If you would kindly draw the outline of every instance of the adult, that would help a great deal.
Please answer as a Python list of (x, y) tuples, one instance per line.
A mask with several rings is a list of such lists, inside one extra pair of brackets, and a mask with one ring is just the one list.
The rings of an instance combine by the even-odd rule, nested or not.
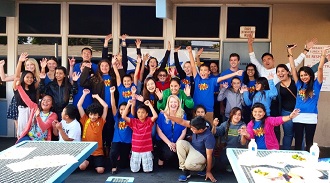
[(41, 70), (41, 74), (45, 74), (46, 75), (45, 82), (46, 85), (52, 81), (54, 80), (55, 76), (55, 70), (58, 64), (57, 62), (57, 58), (55, 57), (49, 57), (48, 59), (44, 58), (40, 61)]

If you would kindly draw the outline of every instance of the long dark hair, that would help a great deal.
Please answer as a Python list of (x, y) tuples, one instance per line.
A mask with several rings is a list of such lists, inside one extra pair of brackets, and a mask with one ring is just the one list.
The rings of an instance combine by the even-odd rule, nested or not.
[[(251, 111), (252, 111), (256, 108), (260, 108), (264, 111), (265, 115), (264, 116), (261, 120), (261, 127), (263, 128), (265, 123), (266, 117), (267, 119), (267, 114), (265, 106), (261, 103), (256, 103), (252, 106)], [(252, 114), (252, 119), (253, 123), (255, 123), (255, 119), (253, 115)]]
[[(306, 100), (309, 98), (307, 97), (312, 97), (313, 95), (313, 88), (315, 77), (313, 70), (310, 67), (304, 66), (300, 68), (298, 72), (298, 81), (302, 83), (302, 85), (300, 89), (299, 90), (305, 85), (307, 86), (305, 93), (305, 97), (304, 100)], [(300, 77), (300, 74), (302, 71), (306, 73), (310, 76), (310, 79), (307, 83), (307, 84), (302, 81)]]
[(241, 118), (242, 116), (242, 111), (239, 107), (235, 107), (231, 109), (229, 116), (229, 118), (226, 125), (225, 135), (224, 137), (226, 142), (228, 139), (228, 133), (230, 125), (230, 124), (232, 121), (233, 116), (239, 111), (241, 112)]
[[(27, 74), (31, 74), (33, 78), (35, 78), (33, 73), (30, 71), (24, 70), (26, 71), (23, 71), (20, 78), (20, 82), (23, 89), (25, 90), (26, 85), (24, 81), (24, 79)], [(37, 91), (36, 90), (34, 83), (34, 82), (30, 85), (28, 85), (28, 89), (33, 92)]]
[[(231, 87), (229, 88), (230, 90), (231, 91), (235, 93), (232, 83), (234, 79), (240, 81), (241, 82), (240, 78), (236, 76), (234, 76), (231, 80)], [(240, 89), (238, 89), (237, 93), (241, 92), (240, 91)]]
[(260, 77), (256, 79), (256, 83), (260, 83), (261, 85), (261, 89), (259, 91), (255, 91), (251, 97), (253, 99), (256, 94), (256, 93), (260, 92), (261, 93), (261, 97), (265, 97), (264, 98), (266, 97), (265, 92), (264, 90), (268, 90), (270, 89), (268, 81), (265, 77)]
[(50, 112), (54, 112), (55, 111), (54, 108), (54, 100), (53, 96), (49, 95), (44, 95), (41, 99), (41, 100), (38, 105), (39, 110), (42, 111), (43, 111), (42, 107), (41, 106), (42, 101), (46, 96), (50, 97), (52, 101), (52, 105), (50, 109)]
[[(58, 70), (64, 71), (63, 72), (65, 76), (62, 84), (64, 87), (64, 99), (62, 100), (67, 101), (69, 101), (70, 95), (70, 93), (71, 85), (67, 76), (67, 70), (66, 68), (62, 66), (58, 66), (57, 68), (56, 66), (55, 73), (57, 69)], [(56, 77), (55, 77), (53, 81), (56, 83), (58, 83)]]
[(257, 69), (255, 64), (250, 63), (248, 64), (247, 65), (245, 71), (243, 74), (243, 82), (245, 85), (249, 85), (248, 84), (250, 80), (249, 81), (249, 76), (247, 75), (247, 71), (248, 67), (253, 67), (255, 71), (254, 76), (255, 80), (259, 78), (259, 73)]
[(154, 101), (155, 103), (153, 104), (156, 104), (158, 100), (158, 98), (156, 94), (155, 93), (155, 92), (152, 93), (147, 90), (147, 84), (149, 80), (150, 80), (154, 81), (155, 85), (155, 91), (156, 89), (156, 80), (152, 77), (148, 77), (150, 78), (146, 78), (144, 82), (143, 92), (142, 93), (144, 100), (150, 100), (150, 94), (153, 94), (155, 99)]

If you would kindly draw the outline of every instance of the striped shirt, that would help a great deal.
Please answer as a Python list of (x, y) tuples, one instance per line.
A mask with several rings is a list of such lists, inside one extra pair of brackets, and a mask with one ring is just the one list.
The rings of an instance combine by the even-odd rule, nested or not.
[(130, 118), (130, 123), (129, 121), (128, 125), (132, 130), (133, 131), (132, 136), (132, 151), (135, 152), (148, 152), (153, 150), (152, 141), (152, 134), (151, 136), (153, 124), (151, 117), (147, 117), (144, 122), (141, 122), (139, 119), (135, 118)]

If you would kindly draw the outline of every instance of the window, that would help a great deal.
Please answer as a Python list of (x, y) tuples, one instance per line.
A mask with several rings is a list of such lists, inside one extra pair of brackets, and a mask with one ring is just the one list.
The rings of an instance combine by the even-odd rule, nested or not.
[(163, 20), (161, 19), (156, 18), (156, 10), (155, 6), (121, 6), (121, 10), (120, 15), (121, 18), (120, 23), (121, 27), (120, 28), (120, 33), (123, 34), (127, 34), (131, 36), (141, 36), (158, 37), (162, 37), (163, 35)]
[(19, 33), (43, 34), (60, 34), (60, 25), (61, 15), (60, 17), (61, 8), (60, 4), (19, 4)]
[[(164, 41), (162, 40), (147, 40), (143, 39), (142, 41), (141, 39), (141, 50), (143, 53), (143, 49), (164, 49)], [(136, 48), (135, 41), (137, 40), (130, 39), (126, 39), (126, 43), (128, 48)]]
[(0, 33), (6, 33), (6, 17), (0, 17)]
[(207, 38), (211, 37), (216, 38), (214, 37), (219, 37), (219, 33), (220, 11), (220, 7), (177, 7), (176, 28), (176, 37), (203, 37)]
[(72, 4), (70, 5), (69, 6), (69, 34), (73, 35), (107, 35), (112, 32), (112, 6), (110, 5), (78, 5)]
[[(0, 36), (0, 60), (5, 60), (4, 70), (6, 74), (7, 72), (7, 64), (6, 66), (7, 60), (7, 37), (5, 36)], [(6, 98), (6, 82), (2, 82), (0, 77), (0, 98)]]
[(256, 28), (256, 32), (255, 37), (258, 38), (268, 38), (269, 22), (269, 7), (229, 7), (228, 9), (227, 30), (227, 38), (239, 38), (240, 36), (240, 26), (255, 26)]

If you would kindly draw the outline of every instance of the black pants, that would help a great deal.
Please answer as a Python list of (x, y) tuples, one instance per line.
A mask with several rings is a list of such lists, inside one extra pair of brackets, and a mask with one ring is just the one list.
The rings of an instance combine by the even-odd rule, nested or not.
[(309, 151), (311, 146), (312, 146), (316, 128), (316, 124), (311, 124), (297, 123), (293, 123), (293, 127), (295, 140), (295, 150), (301, 150), (302, 148), (302, 143), (304, 135), (305, 132), (305, 134), (306, 150)]
[(176, 152), (171, 151), (167, 144), (161, 140), (160, 140), (156, 142), (157, 144), (157, 154), (160, 160), (165, 161), (167, 161), (175, 157), (177, 157), (177, 156)]
[(125, 168), (129, 167), (129, 156), (131, 149), (131, 143), (125, 143), (117, 142), (113, 142), (111, 148), (110, 155), (110, 159), (112, 168), (117, 168), (118, 164), (118, 158), (120, 155), (120, 168)]
[(104, 125), (102, 133), (103, 140), (103, 144), (107, 147), (109, 147), (111, 146), (112, 138), (113, 140), (114, 128), (114, 118), (112, 113), (112, 109), (110, 108), (108, 108), (108, 111), (106, 119), (106, 123)]

